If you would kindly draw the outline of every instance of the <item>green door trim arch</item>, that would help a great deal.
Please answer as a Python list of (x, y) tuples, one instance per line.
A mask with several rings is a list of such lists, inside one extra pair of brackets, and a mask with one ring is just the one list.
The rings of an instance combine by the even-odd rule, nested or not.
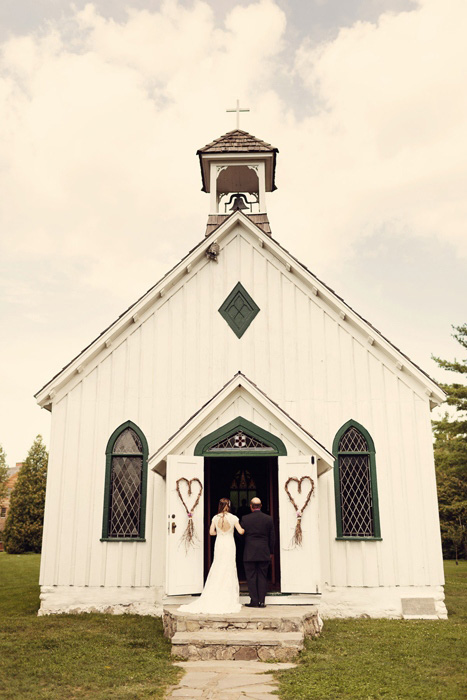
[[(195, 448), (194, 455), (199, 456), (235, 457), (242, 456), (287, 456), (287, 448), (281, 439), (244, 418), (240, 416), (200, 439)], [(226, 439), (239, 431), (239, 430), (267, 445), (271, 449), (258, 450), (243, 448), (219, 450), (210, 449), (219, 442)]]

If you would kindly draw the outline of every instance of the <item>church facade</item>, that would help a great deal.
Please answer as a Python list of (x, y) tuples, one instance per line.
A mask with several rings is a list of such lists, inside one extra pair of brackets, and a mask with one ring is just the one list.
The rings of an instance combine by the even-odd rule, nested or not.
[[(277, 149), (237, 128), (198, 151), (204, 190), (210, 194), (210, 211), (204, 240), (36, 394), (39, 405), (53, 412), (41, 568), (41, 614), (77, 611), (133, 612), (160, 615), (164, 603), (184, 602), (201, 591), (212, 557), (212, 539), (206, 533), (220, 497), (228, 497), (240, 516), (252, 496), (259, 496), (276, 523), (276, 549), (271, 563), (267, 604), (314, 604), (323, 617), (445, 617), (443, 572), (431, 430), (430, 410), (444, 400), (443, 390), (272, 237), (266, 209), (266, 193), (274, 191)], [(244, 579), (239, 540), (238, 573)]]

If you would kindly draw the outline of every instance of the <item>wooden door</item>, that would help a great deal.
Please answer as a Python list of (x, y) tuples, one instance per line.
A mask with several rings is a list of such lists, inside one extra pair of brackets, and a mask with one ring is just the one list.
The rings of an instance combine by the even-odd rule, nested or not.
[[(279, 465), (279, 514), (281, 573), (281, 593), (318, 593), (320, 584), (320, 560), (318, 518), (318, 484), (316, 462), (312, 465), (310, 456), (303, 456), (291, 457), (278, 457)], [(310, 476), (314, 483), (314, 491), (307, 506), (303, 512), (301, 520), (303, 540), (301, 547), (292, 543), (297, 520), (297, 513), (285, 490), (286, 483), (289, 478), (300, 479), (305, 476)], [(302, 493), (298, 493), (297, 482), (289, 482), (288, 488), (299, 510), (303, 505), (307, 496), (309, 484), (308, 480), (302, 483)]]
[[(203, 586), (203, 547), (204, 525), (204, 486), (203, 482), (204, 474), (203, 457), (169, 455), (167, 463), (166, 488), (167, 518), (166, 577), (166, 595), (194, 594), (201, 593)], [(177, 490), (177, 482), (180, 478), (179, 485), (179, 491), (187, 507), (192, 514), (195, 538), (192, 545), (187, 545), (183, 538), (189, 519), (184, 505)], [(203, 488), (199, 501), (194, 510), (192, 509), (200, 490), (200, 483)], [(192, 495), (188, 493), (188, 484), (191, 480)]]

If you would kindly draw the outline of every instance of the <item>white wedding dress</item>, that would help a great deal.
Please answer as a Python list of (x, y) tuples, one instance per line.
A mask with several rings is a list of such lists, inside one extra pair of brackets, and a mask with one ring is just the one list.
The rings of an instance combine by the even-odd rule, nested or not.
[(238, 518), (230, 513), (224, 513), (225, 522), (222, 524), (222, 516), (216, 515), (211, 521), (215, 525), (217, 533), (214, 551), (214, 558), (201, 596), (190, 603), (179, 607), (179, 611), (193, 613), (225, 614), (238, 612), (242, 609), (239, 600), (239, 585), (236, 566), (236, 548), (234, 536), (235, 526), (238, 522)]

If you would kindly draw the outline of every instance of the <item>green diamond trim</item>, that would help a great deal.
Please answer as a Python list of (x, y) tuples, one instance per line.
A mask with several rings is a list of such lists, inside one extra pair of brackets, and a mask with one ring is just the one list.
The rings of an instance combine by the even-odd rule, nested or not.
[(241, 338), (249, 326), (260, 310), (260, 309), (239, 281), (232, 291), (218, 310), (221, 315), (227, 322), (238, 338)]

